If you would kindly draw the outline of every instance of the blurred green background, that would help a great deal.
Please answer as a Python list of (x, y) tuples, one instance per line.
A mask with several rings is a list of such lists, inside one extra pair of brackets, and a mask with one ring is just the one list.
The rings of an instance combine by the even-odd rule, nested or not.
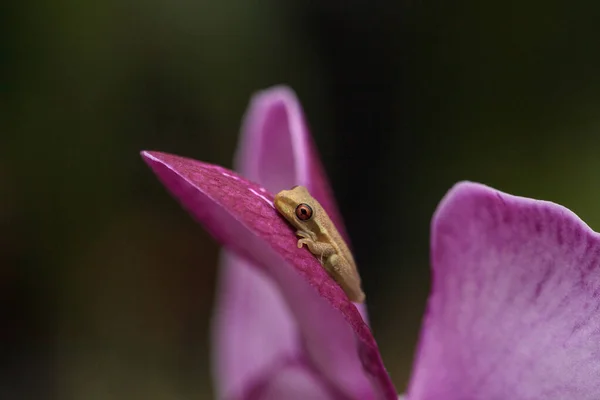
[(0, 399), (212, 399), (209, 359), (208, 326), (213, 302), (218, 251), (216, 243), (170, 197), (138, 156), (142, 148), (170, 152), (230, 167), (242, 116), (252, 93), (275, 84), (288, 84), (299, 94), (348, 226), (365, 284), (374, 331), (387, 366), (399, 390), (406, 386), (429, 285), (428, 247), (430, 218), (439, 200), (455, 182), (466, 179), (483, 182), (510, 193), (555, 201), (572, 209), (593, 228), (600, 228), (600, 113), (599, 2), (517, 1), (357, 1), (285, 2), (270, 0), (225, 0), (220, 3), (197, 0), (103, 1), (45, 0), (3, 3), (0, 16), (0, 344)]

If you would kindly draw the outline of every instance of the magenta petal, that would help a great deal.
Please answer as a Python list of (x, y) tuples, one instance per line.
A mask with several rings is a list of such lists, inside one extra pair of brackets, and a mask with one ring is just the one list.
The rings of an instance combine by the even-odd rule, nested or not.
[[(276, 371), (273, 367), (286, 360), (297, 359), (304, 353), (295, 318), (276, 283), (255, 266), (225, 249), (222, 256), (214, 319), (212, 324), (213, 358), (216, 388), (220, 398), (236, 398), (255, 382), (265, 379), (281, 380), (273, 375), (266, 378), (265, 374)], [(327, 209), (343, 232), (343, 227), (325, 175), (305, 123), (300, 103), (291, 89), (279, 86), (258, 93), (253, 97), (245, 118), (234, 165), (240, 174), (264, 187), (272, 193), (298, 185), (305, 185)], [(309, 382), (318, 393), (324, 382), (315, 382), (311, 371), (300, 372), (304, 365), (295, 365), (293, 372), (285, 374), (285, 385), (278, 388), (297, 386), (290, 381), (296, 377), (303, 391), (288, 391), (287, 398), (294, 392), (311, 399), (318, 397), (315, 393), (308, 396)], [(366, 320), (365, 307), (362, 303), (358, 309)], [(279, 393), (281, 399), (287, 397)]]
[[(259, 380), (282, 380), (274, 375), (266, 377), (265, 374), (278, 372), (273, 366), (287, 360), (296, 360), (303, 355), (304, 349), (301, 343), (295, 317), (287, 305), (280, 287), (256, 266), (224, 249), (220, 269), (214, 320), (212, 326), (214, 377), (219, 398), (238, 398)], [(241, 175), (260, 184), (272, 193), (298, 185), (305, 185), (327, 209), (342, 231), (341, 220), (315, 148), (305, 123), (300, 103), (292, 90), (282, 85), (260, 92), (253, 97), (246, 115), (235, 160), (235, 167)], [(314, 373), (310, 371), (299, 372), (305, 365), (295, 364), (292, 372), (284, 374), (286, 385), (278, 386), (282, 391), (285, 386), (295, 387), (291, 380), (297, 378), (305, 398), (316, 398), (316, 394), (307, 395), (309, 381), (314, 383), (314, 389), (318, 392), (325, 382), (314, 382)], [(357, 306), (366, 321), (366, 313), (364, 303)], [(288, 391), (287, 397), (299, 392)], [(280, 398), (287, 398), (279, 392)]]
[[(242, 176), (261, 185), (273, 194), (296, 185), (302, 185), (308, 188), (310, 192), (323, 206), (341, 234), (349, 245), (351, 244), (315, 145), (309, 132), (301, 105), (293, 90), (285, 86), (276, 86), (253, 95), (245, 116), (240, 140), (235, 159), (235, 168)], [(356, 305), (364, 319), (368, 323), (365, 303)]]
[(342, 236), (348, 241), (344, 224), (338, 210), (316, 148), (308, 131), (301, 105), (295, 93), (286, 86), (277, 86), (258, 93), (253, 97), (245, 117), (234, 167), (240, 174), (248, 179), (259, 183), (273, 194), (296, 185), (305, 185), (326, 210)]
[(227, 399), (241, 398), (252, 382), (271, 372), (274, 365), (278, 364), (282, 358), (292, 358), (301, 353), (296, 323), (276, 283), (268, 275), (248, 261), (238, 256), (230, 250), (224, 250), (221, 256), (217, 305), (217, 311), (213, 316), (212, 351), (212, 362), (215, 367), (214, 376), (218, 398)]
[(474, 183), (462, 183), (455, 186), (440, 204), (432, 223), (432, 249), (433, 285), (409, 392), (410, 400), (446, 399), (517, 400), (559, 399), (600, 400), (600, 237), (569, 210), (556, 204), (512, 196)]
[(334, 398), (319, 378), (314, 376), (303, 366), (299, 365), (281, 370), (273, 377), (265, 388), (261, 391), (260, 400), (279, 400), (283, 399), (290, 400), (304, 400), (308, 399), (321, 400), (328, 400)]
[(143, 157), (165, 185), (192, 215), (199, 220), (216, 239), (241, 256), (261, 267), (265, 274), (275, 281), (281, 289), (287, 304), (297, 320), (305, 353), (316, 370), (340, 391), (350, 398), (371, 399), (396, 399), (395, 391), (382, 363), (376, 344), (369, 329), (354, 306), (339, 287), (327, 274), (313, 255), (305, 249), (297, 249), (294, 232), (272, 207), (272, 195), (261, 187), (242, 178), (227, 169), (172, 155), (154, 152), (142, 152)]

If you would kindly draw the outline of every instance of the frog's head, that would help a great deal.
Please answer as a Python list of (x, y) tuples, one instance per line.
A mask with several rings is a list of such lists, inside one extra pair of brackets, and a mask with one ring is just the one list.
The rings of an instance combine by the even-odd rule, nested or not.
[(274, 201), (275, 208), (296, 228), (304, 231), (311, 230), (315, 222), (315, 212), (318, 207), (316, 200), (312, 197), (304, 186), (295, 186), (289, 190), (283, 190), (276, 195)]

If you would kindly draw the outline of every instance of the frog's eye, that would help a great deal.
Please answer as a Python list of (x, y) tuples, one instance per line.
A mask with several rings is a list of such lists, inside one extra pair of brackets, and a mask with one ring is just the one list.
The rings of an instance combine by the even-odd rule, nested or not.
[(302, 221), (306, 221), (310, 219), (313, 214), (313, 210), (308, 204), (302, 203), (296, 207), (295, 213), (298, 219)]

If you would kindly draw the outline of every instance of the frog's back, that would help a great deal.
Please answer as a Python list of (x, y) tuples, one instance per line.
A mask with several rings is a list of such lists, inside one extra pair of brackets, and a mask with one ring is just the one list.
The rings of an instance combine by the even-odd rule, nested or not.
[(324, 209), (321, 206), (319, 211), (324, 215), (324, 217), (321, 224), (321, 234), (323, 239), (333, 245), (338, 255), (342, 256), (350, 267), (356, 270), (356, 266), (355, 261), (349, 248), (346, 242), (337, 229), (329, 217)]

